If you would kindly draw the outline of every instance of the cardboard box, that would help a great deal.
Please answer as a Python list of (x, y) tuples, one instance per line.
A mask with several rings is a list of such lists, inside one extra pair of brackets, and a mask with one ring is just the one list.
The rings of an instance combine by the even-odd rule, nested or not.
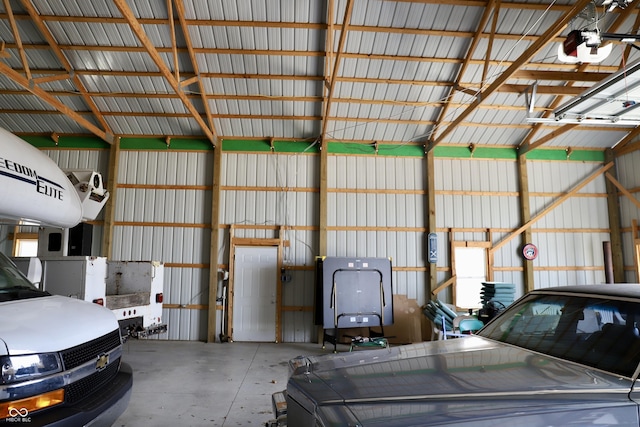
[[(398, 345), (426, 341), (430, 340), (432, 336), (433, 326), (427, 318), (422, 312), (422, 310), (415, 299), (410, 299), (403, 295), (393, 295), (393, 303), (394, 323), (383, 327), (384, 336), (390, 344)], [(337, 330), (337, 343), (351, 345), (351, 338), (357, 336), (367, 337), (374, 336), (379, 336), (383, 329), (379, 327), (372, 327), (371, 330), (368, 328), (341, 328)], [(331, 329), (326, 329), (323, 334), (333, 336), (335, 330)]]

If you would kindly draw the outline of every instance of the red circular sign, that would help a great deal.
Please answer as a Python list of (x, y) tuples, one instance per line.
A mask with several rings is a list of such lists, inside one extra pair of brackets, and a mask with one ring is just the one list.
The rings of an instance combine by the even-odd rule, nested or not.
[(524, 245), (522, 252), (525, 259), (529, 260), (533, 260), (537, 257), (538, 251), (537, 247), (533, 244), (531, 243), (527, 243), (529, 244)]

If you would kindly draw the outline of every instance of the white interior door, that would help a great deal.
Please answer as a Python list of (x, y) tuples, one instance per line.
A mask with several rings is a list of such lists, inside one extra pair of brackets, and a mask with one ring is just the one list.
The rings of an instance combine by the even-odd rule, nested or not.
[(276, 303), (277, 281), (277, 263), (278, 247), (236, 247), (235, 251), (233, 295), (233, 331), (232, 336), (234, 341), (274, 342), (276, 338)]

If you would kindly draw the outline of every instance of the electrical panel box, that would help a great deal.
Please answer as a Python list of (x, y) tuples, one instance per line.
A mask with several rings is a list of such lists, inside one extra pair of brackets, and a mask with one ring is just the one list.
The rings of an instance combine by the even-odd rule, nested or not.
[(392, 268), (390, 258), (321, 257), (316, 259), (316, 298), (315, 317), (316, 323), (325, 329), (384, 326), (393, 324)]

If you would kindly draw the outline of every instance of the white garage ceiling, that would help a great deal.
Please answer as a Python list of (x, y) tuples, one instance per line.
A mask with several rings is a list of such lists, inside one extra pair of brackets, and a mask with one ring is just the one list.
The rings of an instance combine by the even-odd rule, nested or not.
[(582, 91), (639, 59), (640, 54), (629, 45), (615, 40), (611, 54), (599, 64), (568, 64), (558, 60), (557, 49), (571, 30), (588, 27), (609, 33), (636, 34), (640, 25), (637, 4), (609, 9), (586, 0), (568, 1), (433, 0), (399, 1), (361, 0), (218, 0), (96, 0), (90, 1), (46, 0), (4, 1), (0, 8), (0, 38), (5, 45), (0, 53), (0, 126), (22, 135), (93, 134), (112, 143), (114, 136), (199, 137), (216, 144), (220, 138), (341, 141), (350, 142), (423, 145), (429, 149), (441, 144), (520, 147), (526, 150), (540, 146), (605, 149), (634, 139), (636, 125), (614, 126), (526, 120), (553, 117), (552, 111)]

